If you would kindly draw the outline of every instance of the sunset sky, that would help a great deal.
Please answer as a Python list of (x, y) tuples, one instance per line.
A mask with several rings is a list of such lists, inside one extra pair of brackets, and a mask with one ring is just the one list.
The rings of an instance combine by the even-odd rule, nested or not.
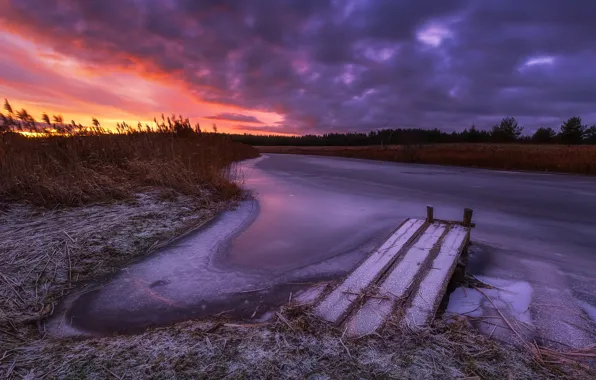
[(215, 122), (220, 131), (299, 134), (338, 131), (364, 131), (385, 127), (415, 127), (460, 130), (473, 124), (486, 129), (504, 116), (515, 116), (529, 133), (539, 126), (558, 127), (564, 119), (578, 114), (589, 124), (596, 123), (596, 2), (592, 0), (453, 0), (433, 1), (333, 0), (265, 0), (221, 1), (167, 0), (0, 0), (0, 97), (9, 99), (15, 108), (27, 108), (38, 120), (44, 111), (88, 124), (93, 115), (105, 126), (113, 126), (117, 121), (146, 122), (161, 114), (181, 114), (209, 129)]

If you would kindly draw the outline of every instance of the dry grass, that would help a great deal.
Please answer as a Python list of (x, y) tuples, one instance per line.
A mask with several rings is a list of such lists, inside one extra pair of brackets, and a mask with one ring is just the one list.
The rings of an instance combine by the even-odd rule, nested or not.
[(224, 136), (212, 134), (198, 134), (191, 131), (180, 135), (173, 132), (151, 132), (120, 134), (100, 134), (84, 136), (51, 136), (30, 138), (14, 133), (0, 134), (0, 201), (24, 201), (37, 205), (48, 207), (79, 205), (94, 202), (133, 198), (138, 188), (144, 186), (155, 186), (172, 189), (184, 194), (199, 195), (205, 190), (209, 190), (212, 196), (222, 199), (229, 199), (241, 193), (239, 187), (228, 179), (229, 164), (242, 159), (255, 157), (259, 154), (254, 148), (231, 141)]
[(301, 309), (287, 308), (268, 324), (248, 325), (229, 324), (222, 320), (206, 322), (191, 321), (164, 328), (154, 329), (139, 335), (64, 341), (40, 340), (18, 350), (12, 360), (4, 362), (1, 369), (15, 377), (46, 378), (133, 379), (144, 378), (167, 379), (173, 378), (286, 379), (352, 379), (365, 378), (428, 379), (432, 378), (449, 379), (589, 379), (594, 373), (580, 367), (568, 366), (565, 370), (536, 362), (532, 355), (522, 350), (504, 345), (473, 332), (463, 325), (436, 324), (433, 329), (420, 333), (412, 333), (390, 325), (378, 334), (358, 339), (348, 339), (338, 330), (310, 316)]
[(272, 147), (264, 146), (256, 148), (262, 153), (272, 153), (301, 154), (331, 156), (401, 162), (463, 166), (507, 170), (523, 170), (561, 172), (596, 175), (596, 146), (529, 145), (513, 144), (430, 144), (428, 145), (413, 145), (384, 147), (376, 146), (352, 147), (288, 147), (284, 146)]
[[(202, 198), (169, 193), (157, 190), (137, 194), (134, 202), (123, 202), (47, 211), (28, 205), (9, 205), (0, 213), (0, 297), (3, 301), (0, 311), (0, 333), (10, 331), (17, 337), (26, 336), (39, 320), (51, 315), (60, 297), (70, 292), (77, 283), (117, 271), (125, 265), (178, 235), (207, 221), (230, 203), (222, 201), (214, 202), (207, 191)], [(9, 339), (0, 339), (0, 347), (7, 343)]]
[[(44, 319), (51, 316), (60, 298), (70, 292), (82, 282), (115, 272), (139, 257), (145, 255), (174, 238), (207, 222), (218, 212), (231, 204), (226, 201), (214, 201), (208, 190), (204, 190), (202, 197), (183, 195), (173, 191), (154, 189), (137, 194), (134, 200), (125, 202), (114, 202), (53, 210), (42, 209), (31, 205), (15, 204), (0, 204), (0, 269), (0, 297), (2, 304), (0, 311), (0, 367), (7, 371), (6, 363), (35, 342), (46, 344), (39, 328)], [(0, 378), (7, 372), (0, 370)]]

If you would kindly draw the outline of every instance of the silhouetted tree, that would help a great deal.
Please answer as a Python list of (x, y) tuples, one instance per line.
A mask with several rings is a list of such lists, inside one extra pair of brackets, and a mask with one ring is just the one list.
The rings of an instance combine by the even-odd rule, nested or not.
[(482, 130), (478, 130), (475, 125), (472, 125), (470, 129), (464, 129), (464, 131), (459, 134), (457, 133), (451, 133), (451, 140), (455, 142), (470, 142), (475, 143), (482, 142), (486, 142), (490, 141), (491, 137), (490, 133), (486, 131)]
[(596, 144), (596, 125), (592, 125), (592, 126), (588, 128), (585, 132), (585, 142), (591, 144)]
[(532, 142), (539, 143), (552, 143), (556, 137), (556, 133), (552, 128), (548, 127), (548, 128), (541, 127), (536, 130), (536, 131), (531, 138)]
[(586, 132), (586, 126), (582, 124), (581, 117), (575, 116), (570, 118), (561, 125), (561, 129), (560, 136), (562, 142), (568, 144), (576, 144), (581, 143), (583, 139)]
[(517, 122), (514, 117), (507, 117), (503, 118), (499, 125), (494, 125), (491, 131), (491, 134), (495, 142), (512, 142), (519, 138), (523, 130), (523, 127), (519, 126)]

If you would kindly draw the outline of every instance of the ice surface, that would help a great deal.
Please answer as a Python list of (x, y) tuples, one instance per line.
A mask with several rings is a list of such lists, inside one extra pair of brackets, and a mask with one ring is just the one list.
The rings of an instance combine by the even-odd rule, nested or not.
[(596, 322), (596, 307), (584, 301), (576, 300), (581, 307), (593, 322)]
[[(491, 265), (483, 269), (484, 275), (476, 275), (487, 283), (495, 285), (498, 289), (483, 289), (516, 328), (521, 333), (529, 340), (537, 339), (546, 345), (556, 345), (560, 348), (569, 347), (584, 347), (594, 342), (596, 330), (581, 309), (582, 305), (575, 300), (570, 286), (578, 286), (573, 283), (589, 280), (576, 273), (570, 276), (563, 272), (551, 262), (527, 259), (522, 256), (498, 251), (496, 255), (498, 259), (490, 259)], [(482, 318), (470, 321), (486, 334), (514, 344), (518, 339), (485, 297), (471, 289), (465, 289), (465, 295), (461, 287), (451, 295), (448, 311), (444, 317), (451, 318), (454, 312)], [(517, 307), (502, 305), (503, 298), (517, 296)], [(512, 293), (507, 284), (519, 284), (519, 288)], [(482, 247), (478, 244), (472, 247), (474, 251)], [(587, 295), (586, 299), (591, 300), (588, 292), (578, 292)], [(496, 292), (502, 289), (509, 289), (509, 292)], [(473, 313), (465, 313), (475, 309)], [(583, 283), (581, 290), (585, 289)], [(520, 312), (527, 309), (525, 313)]]
[(233, 266), (243, 269), (265, 270), (281, 274), (340, 255), (358, 252), (361, 258), (368, 253), (360, 248), (372, 242), (381, 243), (403, 220), (390, 203), (382, 199), (375, 199), (365, 196), (325, 189), (313, 185), (305, 178), (289, 178), (279, 175), (273, 176), (255, 169), (252, 176), (246, 181), (245, 187), (253, 191), (259, 205), (259, 215), (247, 229), (230, 243), (229, 249), (219, 257), (222, 265)]
[(324, 319), (331, 322), (338, 322), (345, 314), (361, 292), (368, 286), (373, 283), (392, 262), (402, 248), (418, 231), (424, 225), (424, 221), (409, 219), (376, 251), (372, 254), (360, 265), (338, 286), (316, 307), (315, 314)]
[[(157, 267), (149, 271), (156, 276), (139, 279), (145, 290), (138, 292), (130, 277), (124, 272), (113, 280), (120, 285), (104, 287), (110, 293), (94, 292), (84, 299), (95, 315), (86, 313), (81, 317), (98, 322), (130, 320), (132, 324), (153, 317), (158, 323), (164, 314), (175, 315), (178, 320), (186, 319), (188, 310), (201, 309), (207, 301), (226, 300), (237, 291), (263, 288), (282, 282), (317, 281), (322, 274), (327, 279), (344, 274), (352, 269), (405, 218), (423, 217), (426, 204), (434, 204), (437, 218), (459, 220), (464, 207), (473, 208), (477, 227), (472, 234), (474, 242), (487, 247), (474, 270), (492, 277), (500, 277), (529, 282), (534, 290), (534, 303), (555, 305), (535, 308), (540, 328), (549, 339), (584, 342), (573, 335), (570, 326), (581, 322), (581, 310), (568, 293), (588, 294), (588, 300), (594, 305), (596, 271), (594, 221), (596, 205), (591, 194), (596, 186), (596, 179), (583, 176), (522, 173), (514, 175), (479, 169), (390, 163), (332, 158), (283, 155), (272, 155), (245, 164), (238, 177), (260, 202), (255, 209), (256, 219), (248, 218), (249, 228), (241, 232), (234, 241), (217, 245), (214, 252), (196, 252), (189, 245), (183, 252), (196, 259), (184, 260), (181, 249), (163, 250), (161, 254), (172, 253), (172, 261), (182, 260), (176, 271), (172, 263), (165, 263), (163, 273)], [(571, 280), (568, 285), (563, 281), (552, 282), (556, 275), (538, 265), (519, 263), (522, 257), (558, 267)], [(176, 295), (174, 307), (157, 300), (157, 296)], [(176, 291), (177, 283), (185, 283), (190, 282)], [(109, 300), (104, 309), (99, 300)], [(230, 309), (229, 303), (219, 307)], [(148, 259), (155, 266), (154, 256)]]
[(405, 297), (413, 284), (415, 278), (420, 268), (424, 263), (434, 245), (438, 242), (447, 227), (442, 224), (435, 223), (430, 226), (419, 239), (407, 252), (386, 277), (381, 284), (378, 291), (378, 297), (372, 297), (367, 300), (364, 305), (349, 318), (347, 322), (347, 330), (350, 335), (357, 336), (369, 334), (373, 332), (383, 324), (393, 309), (395, 302)]
[[(494, 287), (494, 289), (481, 289), (492, 301), (496, 307), (508, 317), (512, 317), (518, 321), (532, 325), (532, 318), (530, 312), (530, 305), (532, 301), (533, 289), (529, 282), (521, 281), (517, 281), (481, 276), (477, 276), (479, 280)], [(460, 314), (472, 316), (478, 316), (482, 315), (481, 309), (489, 309), (493, 307), (488, 299), (475, 289), (466, 289), (458, 288), (451, 294), (449, 304), (446, 311), (447, 315)]]
[[(233, 210), (224, 212), (208, 225), (135, 264), (128, 267), (97, 289), (70, 300), (72, 304), (63, 322), (71, 323), (77, 328), (107, 332), (128, 331), (137, 327), (158, 325), (200, 316), (206, 316), (233, 309), (248, 309), (248, 316), (263, 302), (281, 302), (288, 299), (290, 288), (285, 295), (279, 294), (282, 284), (318, 281), (345, 274), (389, 235), (403, 220), (387, 200), (316, 187), (307, 182), (268, 173), (259, 169), (258, 164), (268, 161), (266, 157), (254, 161), (243, 163), (234, 174), (257, 199), (242, 202)], [(244, 303), (250, 297), (249, 305)]]
[(302, 291), (295, 296), (293, 300), (297, 305), (302, 306), (306, 306), (314, 304), (314, 303), (324, 291), (328, 285), (327, 283), (322, 283), (320, 284), (314, 285)]
[[(458, 288), (451, 294), (448, 306), (443, 318), (450, 319), (464, 317), (477, 317), (471, 321), (484, 333), (502, 341), (518, 344), (522, 343), (517, 334), (523, 337), (526, 341), (531, 341), (536, 333), (530, 309), (534, 291), (532, 286), (526, 281), (507, 280), (482, 276), (478, 276), (479, 280), (495, 287), (494, 289), (482, 289), (483, 294), (475, 289), (465, 288)], [(514, 328), (516, 332), (512, 331), (510, 325)], [(502, 319), (501, 314), (505, 317), (506, 321)]]
[(457, 225), (453, 225), (442, 241), (440, 250), (429, 271), (420, 284), (411, 304), (404, 317), (404, 322), (411, 328), (417, 328), (425, 326), (432, 318), (441, 299), (455, 267), (457, 263), (457, 259), (462, 250), (468, 232), (464, 227)]

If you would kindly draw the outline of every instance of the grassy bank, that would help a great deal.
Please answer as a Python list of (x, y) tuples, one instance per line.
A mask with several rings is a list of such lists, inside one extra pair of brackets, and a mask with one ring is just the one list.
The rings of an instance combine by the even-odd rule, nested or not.
[(277, 153), (333, 156), (398, 162), (449, 165), (474, 167), (505, 170), (522, 170), (559, 172), (596, 175), (596, 146), (535, 145), (507, 144), (430, 144), (426, 145), (342, 147), (316, 147), (262, 146), (256, 148), (262, 153)]
[(194, 132), (186, 122), (174, 119), (172, 127), (161, 124), (154, 130), (126, 130), (119, 134), (84, 130), (62, 134), (48, 132), (31, 137), (10, 131), (0, 134), (0, 300), (0, 377), (21, 378), (27, 375), (18, 356), (35, 344), (45, 345), (43, 321), (52, 315), (61, 298), (86, 281), (119, 271), (123, 267), (168, 241), (210, 220), (220, 211), (230, 206), (243, 193), (238, 184), (230, 180), (234, 162), (259, 156), (255, 148), (234, 142), (225, 136)]
[(153, 329), (139, 335), (62, 341), (38, 340), (15, 354), (11, 373), (15, 379), (27, 374), (32, 378), (65, 379), (136, 379), (140, 378), (155, 379), (361, 379), (589, 379), (595, 374), (587, 368), (572, 364), (563, 368), (552, 362), (556, 357), (540, 358), (527, 350), (505, 345), (480, 335), (462, 323), (448, 326), (440, 322), (430, 329), (421, 333), (413, 333), (390, 324), (377, 334), (357, 339), (347, 339), (341, 331), (310, 316), (308, 310), (286, 307), (271, 321), (258, 324), (239, 324), (220, 319), (209, 321), (190, 321), (163, 328)]
[(0, 201), (22, 201), (46, 207), (81, 205), (92, 202), (131, 199), (140, 187), (150, 186), (190, 195), (201, 195), (203, 191), (210, 190), (210, 196), (220, 199), (229, 199), (238, 194), (240, 190), (237, 185), (229, 181), (227, 175), (231, 164), (242, 159), (257, 157), (259, 152), (249, 146), (233, 142), (221, 135), (189, 132), (182, 134), (168, 131), (121, 134), (103, 134), (76, 136), (50, 136), (30, 138), (14, 133), (0, 134)]

